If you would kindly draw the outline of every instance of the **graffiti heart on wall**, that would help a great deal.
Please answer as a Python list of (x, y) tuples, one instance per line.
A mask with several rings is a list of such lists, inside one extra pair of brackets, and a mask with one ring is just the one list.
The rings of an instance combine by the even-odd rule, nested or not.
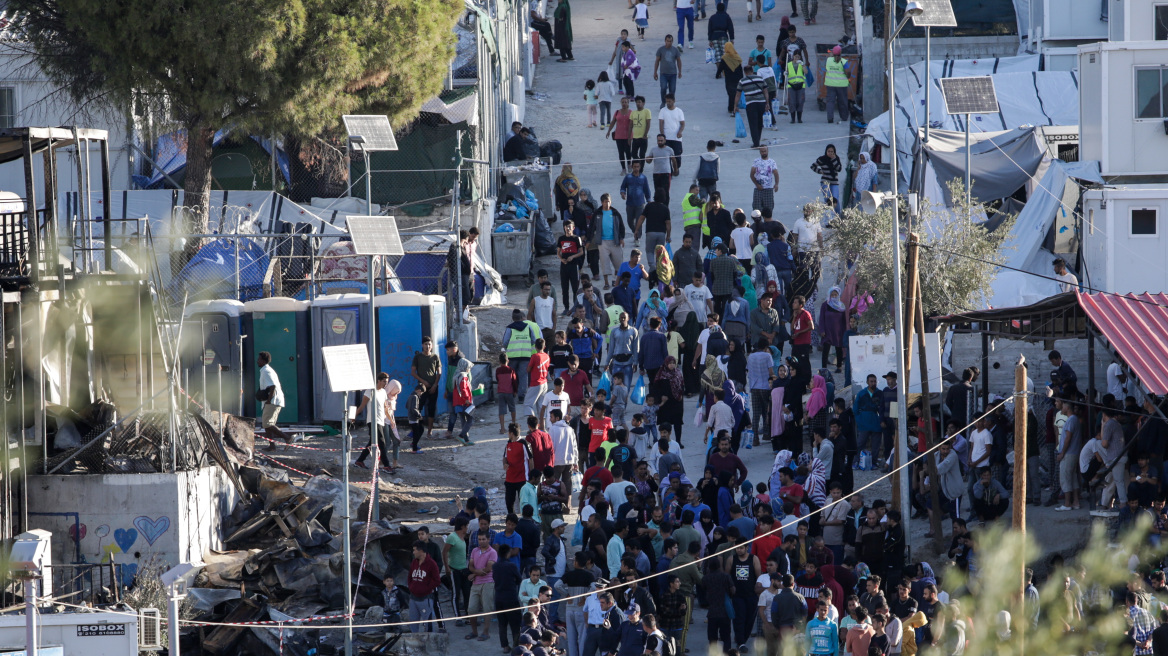
[(83, 539), (84, 539), (87, 533), (87, 526), (84, 524), (74, 524), (69, 526), (68, 532), (71, 540), (78, 542)]
[(114, 530), (114, 541), (117, 547), (124, 553), (128, 552), (138, 538), (138, 532), (135, 528), (121, 529)]
[(152, 519), (146, 516), (139, 516), (132, 521), (134, 525), (148, 544), (152, 546), (170, 527), (170, 521), (168, 517), (162, 516), (156, 519)]

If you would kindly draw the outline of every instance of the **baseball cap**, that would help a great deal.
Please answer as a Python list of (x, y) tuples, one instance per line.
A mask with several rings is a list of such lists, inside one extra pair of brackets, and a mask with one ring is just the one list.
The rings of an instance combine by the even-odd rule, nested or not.
[(751, 214), (751, 218), (757, 219), (762, 217), (762, 214), (760, 210), (756, 209), (754, 210), (753, 210)]
[(526, 645), (534, 645), (535, 643), (534, 639), (529, 635), (524, 634), (520, 636), (519, 641), (519, 645), (523, 646)]
[(634, 602), (630, 602), (625, 612), (629, 614), (641, 612), (639, 606)]
[(553, 529), (566, 525), (566, 522), (563, 520), (558, 518), (551, 521), (550, 527)]
[(890, 371), (884, 375), (883, 378), (891, 378), (895, 379), (899, 377), (895, 371)]

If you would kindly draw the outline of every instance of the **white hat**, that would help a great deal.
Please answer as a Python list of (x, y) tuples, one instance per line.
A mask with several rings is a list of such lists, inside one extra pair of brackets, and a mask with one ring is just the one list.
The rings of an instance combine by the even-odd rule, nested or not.
[(751, 212), (751, 217), (756, 219), (762, 217), (762, 214), (760, 210), (756, 209)]
[(550, 525), (551, 530), (567, 524), (564, 520), (557, 518), (552, 521)]

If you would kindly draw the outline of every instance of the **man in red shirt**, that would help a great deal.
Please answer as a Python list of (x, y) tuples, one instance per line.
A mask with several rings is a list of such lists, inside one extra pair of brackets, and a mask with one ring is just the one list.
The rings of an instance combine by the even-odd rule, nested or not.
[(547, 467), (552, 467), (556, 466), (554, 447), (549, 433), (538, 429), (538, 418), (530, 415), (527, 419), (528, 431), (526, 440), (531, 453), (534, 465), (532, 471), (542, 472)]
[(520, 439), (518, 426), (512, 422), (508, 429), (508, 441), (505, 447), (504, 459), (505, 475), (505, 501), (509, 513), (514, 512), (513, 508), (520, 491), (527, 481), (528, 473), (533, 467), (532, 453), (528, 444)]
[(801, 505), (803, 502), (805, 494), (804, 488), (794, 480), (794, 473), (792, 469), (787, 466), (779, 470), (780, 481), (782, 485), (779, 489), (779, 497), (785, 504), (789, 502), (793, 507), (792, 514), (796, 517), (801, 517)]
[[(421, 621), (433, 619), (436, 614), (432, 596), (440, 583), (440, 573), (437, 563), (426, 553), (424, 543), (416, 540), (412, 548), (412, 556), (408, 586), (410, 595), (409, 606), (409, 616), (411, 621)], [(410, 628), (411, 632), (433, 632), (433, 624), (412, 624)], [(391, 579), (385, 584), (389, 586), (396, 585)]]
[(550, 357), (545, 351), (545, 339), (539, 338), (534, 341), (535, 352), (529, 360), (527, 366), (528, 384), (523, 402), (526, 414), (533, 415), (537, 414), (537, 407), (544, 394), (548, 389), (548, 373), (550, 365)]
[(604, 409), (602, 404), (596, 404), (593, 409), (593, 416), (589, 420), (590, 438), (588, 452), (590, 457), (589, 462), (597, 462), (591, 456), (606, 440), (608, 436), (608, 432), (614, 427), (611, 418), (604, 416)]
[(765, 515), (758, 520), (758, 525), (755, 532), (756, 539), (752, 544), (752, 549), (753, 555), (757, 556), (761, 561), (765, 562), (774, 549), (781, 546), (783, 539), (783, 535), (780, 529), (778, 532), (775, 525), (773, 516)]
[(814, 327), (814, 321), (811, 313), (805, 309), (806, 299), (801, 295), (795, 295), (791, 300), (791, 332), (792, 356), (797, 359), (797, 368), (798, 374), (794, 377), (804, 379), (808, 384), (812, 380), (810, 359), (812, 347), (811, 338)]
[(569, 368), (560, 376), (564, 381), (564, 391), (568, 394), (571, 408), (577, 410), (586, 393), (591, 397), (592, 389), (589, 374), (579, 367), (579, 358), (573, 354), (569, 361)]

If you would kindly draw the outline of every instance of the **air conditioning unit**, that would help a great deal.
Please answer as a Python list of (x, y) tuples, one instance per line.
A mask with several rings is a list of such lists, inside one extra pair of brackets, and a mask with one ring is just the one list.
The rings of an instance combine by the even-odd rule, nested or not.
[(158, 609), (149, 608), (139, 610), (139, 649), (159, 649), (162, 647), (161, 640), (162, 635), (161, 614)]

